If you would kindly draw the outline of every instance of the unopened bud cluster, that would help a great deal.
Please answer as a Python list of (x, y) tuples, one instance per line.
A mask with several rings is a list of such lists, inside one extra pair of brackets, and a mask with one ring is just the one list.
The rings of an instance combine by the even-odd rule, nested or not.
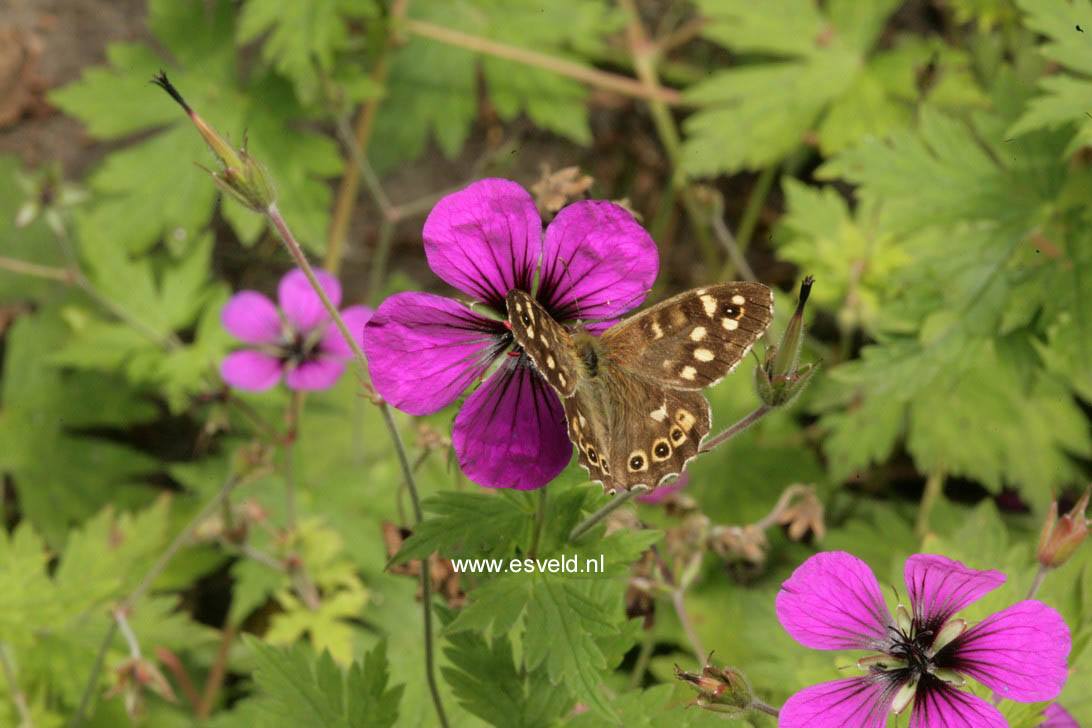
[(1052, 503), (1041, 531), (1037, 555), (1038, 562), (1045, 568), (1057, 568), (1066, 562), (1086, 538), (1089, 524), (1086, 513), (1092, 491), (1092, 485), (1090, 485), (1072, 509), (1066, 514), (1059, 517), (1057, 500)]
[(719, 668), (712, 664), (706, 664), (700, 673), (685, 672), (675, 665), (675, 674), (677, 678), (688, 683), (698, 694), (694, 704), (709, 711), (725, 714), (732, 717), (741, 717), (754, 707), (754, 697), (752, 688), (743, 674), (732, 668)]
[(183, 108), (223, 167), (217, 171), (207, 170), (219, 187), (254, 212), (265, 213), (275, 201), (275, 193), (271, 177), (265, 167), (247, 153), (245, 140), (242, 148), (237, 151), (210, 125), (201, 117), (193, 111), (177, 90), (170, 82), (164, 72), (160, 70), (152, 82), (161, 87)]

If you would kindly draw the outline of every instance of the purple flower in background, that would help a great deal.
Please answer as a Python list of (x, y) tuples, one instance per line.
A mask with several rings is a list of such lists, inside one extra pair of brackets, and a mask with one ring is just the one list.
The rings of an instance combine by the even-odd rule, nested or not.
[(1040, 728), (1080, 728), (1079, 724), (1069, 712), (1056, 703), (1052, 703), (1044, 709), (1043, 714), (1045, 718), (1044, 722), (1040, 724)]
[(684, 490), (689, 484), (689, 473), (685, 472), (678, 476), (675, 481), (668, 485), (656, 488), (656, 490), (637, 496), (636, 500), (642, 503), (650, 505), (655, 505), (660, 503), (671, 496)]
[(793, 695), (780, 711), (779, 728), (838, 728), (849, 725), (870, 728), (884, 727), (889, 710), (900, 714), (913, 704), (908, 728), (1004, 728), (1009, 724), (992, 704), (960, 688), (968, 675), (994, 691), (997, 696), (1023, 702), (1044, 701), (1056, 697), (1065, 683), (1071, 640), (1067, 626), (1054, 609), (1036, 600), (1024, 600), (993, 614), (971, 628), (954, 614), (1005, 582), (1001, 572), (975, 570), (942, 556), (920, 554), (909, 557), (904, 568), (913, 613), (900, 605), (893, 619), (886, 608), (877, 580), (865, 562), (845, 552), (826, 552), (813, 555), (784, 582), (775, 602), (780, 623), (792, 637), (805, 646), (820, 649), (863, 649), (880, 653), (857, 661), (868, 675), (815, 685)]
[[(505, 295), (514, 288), (533, 293), (557, 321), (616, 318), (642, 302), (658, 271), (658, 255), (652, 239), (624, 208), (606, 201), (582, 201), (564, 208), (544, 231), (532, 196), (515, 182), (486, 178), (440, 200), (425, 221), (423, 234), (427, 263), (440, 278), (482, 305), (473, 309), (453, 299), (424, 293), (399, 293), (382, 302), (365, 329), (364, 345), (375, 389), (393, 406), (414, 415), (431, 414), (452, 403), (469, 386), (486, 376), (494, 363), (514, 345), (506, 323)], [(478, 485), (528, 490), (544, 486), (564, 469), (573, 454), (560, 401), (523, 352), (517, 349), (469, 396), (454, 419), (453, 446), (462, 471)], [(610, 324), (605, 322), (587, 326), (597, 332)]]
[[(245, 290), (234, 295), (221, 312), (222, 324), (234, 337), (254, 347), (229, 354), (221, 364), (221, 375), (228, 384), (241, 390), (260, 391), (271, 389), (283, 376), (287, 387), (296, 390), (323, 390), (333, 385), (345, 369), (345, 361), (352, 356), (351, 349), (329, 317), (318, 296), (301, 270), (295, 268), (282, 278), (278, 287), (278, 306), (260, 292)], [(364, 327), (372, 313), (366, 306), (351, 306), (340, 312), (348, 328), (361, 341)], [(341, 289), (337, 279), (318, 269), (314, 274), (335, 307), (341, 302)]]

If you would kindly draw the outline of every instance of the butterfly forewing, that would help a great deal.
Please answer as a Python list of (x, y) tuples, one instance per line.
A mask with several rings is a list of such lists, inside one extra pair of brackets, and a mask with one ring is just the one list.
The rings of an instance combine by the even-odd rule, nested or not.
[(619, 367), (640, 377), (653, 380), (671, 388), (693, 390), (713, 385), (734, 369), (768, 327), (773, 315), (772, 290), (762, 284), (746, 282), (733, 282), (695, 289), (678, 295), (621, 322), (602, 334), (603, 344)]
[(571, 396), (576, 386), (581, 366), (569, 334), (563, 326), (555, 321), (531, 295), (521, 290), (513, 289), (506, 298), (509, 325), (516, 343), (527, 353), (538, 371), (559, 394), (562, 398)]

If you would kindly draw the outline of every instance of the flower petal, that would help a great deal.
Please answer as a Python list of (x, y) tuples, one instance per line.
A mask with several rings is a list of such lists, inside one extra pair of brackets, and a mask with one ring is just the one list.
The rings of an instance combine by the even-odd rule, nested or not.
[[(1061, 691), (1067, 678), (1067, 660), (1071, 646), (1070, 630), (1056, 610), (1037, 600), (1024, 600), (992, 615), (969, 629), (950, 644), (952, 668), (968, 675), (994, 690), (1001, 697), (1023, 702), (1053, 700)], [(937, 657), (942, 658), (944, 650)]]
[(1079, 724), (1071, 714), (1057, 703), (1052, 703), (1044, 709), (1043, 713), (1045, 720), (1040, 726), (1040, 728), (1080, 728)]
[(780, 710), (778, 728), (843, 728), (848, 725), (857, 728), (881, 728), (885, 725), (894, 695), (899, 686), (879, 676), (870, 675), (814, 685), (792, 695)]
[(257, 345), (274, 344), (281, 335), (282, 324), (276, 308), (267, 296), (255, 291), (245, 290), (233, 295), (221, 311), (221, 321), (225, 329), (236, 338), (248, 344)]
[(452, 440), (460, 467), (469, 479), (482, 486), (526, 490), (536, 489), (548, 483), (565, 469), (572, 455), (572, 446), (567, 435), (564, 411), (556, 393), (535, 370), (525, 355), (510, 359), (467, 399), (455, 419)]
[(986, 701), (970, 693), (958, 690), (945, 683), (938, 681), (931, 681), (926, 689), (920, 686), (912, 709), (908, 728), (935, 728), (939, 726), (946, 728), (1009, 728), (1009, 724), (1000, 712)]
[(669, 496), (680, 492), (688, 486), (689, 482), (689, 472), (682, 472), (675, 481), (667, 485), (659, 487), (652, 491), (636, 497), (637, 502), (652, 505), (659, 504)]
[[(351, 306), (340, 312), (341, 316), (349, 331), (354, 337), (359, 345), (363, 348), (363, 335), (365, 326), (375, 311), (368, 306)], [(327, 326), (320, 341), (319, 349), (325, 353), (343, 358), (351, 358), (353, 353), (340, 330), (332, 321)]]
[(282, 370), (282, 363), (276, 357), (253, 350), (242, 350), (227, 355), (221, 364), (220, 370), (222, 378), (231, 386), (246, 391), (264, 391), (273, 387), (279, 380)]
[[(286, 319), (300, 332), (309, 332), (327, 319), (328, 315), (318, 295), (312, 287), (303, 271), (297, 268), (290, 271), (281, 279), (278, 288), (278, 301)], [(335, 308), (341, 303), (341, 287), (337, 279), (327, 272), (316, 269), (314, 273), (320, 285), (326, 293)]]
[(400, 293), (385, 299), (365, 326), (363, 344), (373, 384), (380, 395), (394, 407), (414, 415), (428, 414), (439, 410), (454, 401), (472, 382), (481, 377), (507, 344), (506, 331), (501, 323), (479, 316), (454, 300), (425, 293)]
[(986, 571), (971, 569), (961, 563), (940, 555), (930, 554), (916, 554), (906, 560), (904, 574), (915, 616), (920, 625), (937, 629), (958, 611), (1004, 583), (1005, 575), (1000, 572), (991, 570)]
[(510, 289), (517, 288), (530, 292), (541, 248), (542, 224), (533, 199), (523, 187), (511, 181), (500, 179), (483, 179), (441, 199), (427, 217), (423, 230), (425, 252), (430, 268), (447, 283), (504, 314), (504, 299)]
[(615, 203), (603, 201), (582, 201), (570, 205), (561, 210), (546, 229), (539, 294), (538, 298), (557, 320), (564, 321), (579, 319), (607, 319), (616, 317), (640, 304), (653, 284), (659, 265), (656, 243), (629, 212)]
[(285, 375), (286, 384), (290, 389), (306, 391), (314, 391), (327, 389), (334, 385), (345, 369), (345, 361), (334, 358), (319, 358), (303, 362), (288, 370)]
[(886, 641), (890, 616), (884, 603), (878, 582), (871, 570), (862, 560), (845, 552), (822, 552), (814, 555), (797, 568), (789, 579), (784, 582), (776, 598), (776, 612), (781, 624), (792, 637), (805, 646), (820, 649), (876, 649)]

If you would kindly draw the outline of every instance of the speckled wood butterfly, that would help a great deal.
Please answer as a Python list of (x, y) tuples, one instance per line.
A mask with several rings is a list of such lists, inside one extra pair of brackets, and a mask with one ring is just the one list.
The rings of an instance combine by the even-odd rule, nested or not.
[(772, 290), (759, 283), (734, 282), (698, 288), (678, 295), (618, 323), (598, 337), (579, 329), (570, 333), (523, 290), (511, 290), (506, 299), (508, 319), (515, 341), (528, 354), (536, 368), (561, 397), (568, 424), (568, 435), (579, 451), (579, 463), (610, 492), (643, 484), (655, 488), (668, 477), (681, 473), (711, 429), (710, 405), (699, 390), (713, 385), (734, 369), (770, 324), (773, 313)]

